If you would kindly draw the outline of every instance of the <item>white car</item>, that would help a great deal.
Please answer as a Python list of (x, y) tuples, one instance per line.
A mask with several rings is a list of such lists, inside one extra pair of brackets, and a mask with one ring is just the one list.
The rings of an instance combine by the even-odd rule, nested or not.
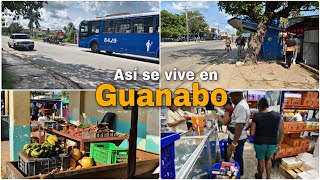
[(10, 37), (8, 44), (8, 46), (15, 49), (21, 48), (30, 49), (28, 50), (33, 50), (34, 46), (34, 41), (29, 38), (27, 34), (15, 33), (16, 34), (11, 34)]

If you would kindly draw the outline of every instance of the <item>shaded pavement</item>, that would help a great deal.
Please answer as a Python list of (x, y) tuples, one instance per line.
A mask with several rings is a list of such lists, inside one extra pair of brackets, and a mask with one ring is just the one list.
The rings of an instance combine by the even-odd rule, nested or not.
[[(219, 88), (230, 89), (310, 89), (317, 89), (318, 87), (319, 78), (318, 74), (313, 73), (307, 70), (298, 64), (292, 65), (290, 69), (286, 69), (280, 64), (275, 61), (260, 61), (255, 65), (240, 65), (239, 61), (243, 61), (246, 51), (238, 58), (237, 52), (235, 47), (233, 47), (233, 51), (227, 53), (223, 50), (216, 50), (216, 55), (215, 55), (199, 50), (195, 47), (194, 53), (198, 52), (198, 58), (193, 60), (193, 65), (191, 70), (197, 74), (195, 81), (167, 81), (162, 78), (161, 87), (164, 88), (185, 88), (192, 89), (192, 82), (199, 82), (202, 88), (211, 89)], [(218, 74), (218, 81), (202, 81), (199, 77), (199, 73), (202, 71), (216, 71)], [(184, 52), (185, 55), (188, 56), (188, 52)], [(197, 67), (201, 67), (200, 71)], [(204, 64), (207, 66), (200, 66)], [(166, 64), (167, 67), (170, 64)]]

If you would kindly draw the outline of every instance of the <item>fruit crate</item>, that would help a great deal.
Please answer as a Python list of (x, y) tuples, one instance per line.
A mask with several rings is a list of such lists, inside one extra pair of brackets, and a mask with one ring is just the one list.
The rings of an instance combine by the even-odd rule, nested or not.
[(124, 148), (121, 148), (112, 143), (98, 142), (100, 143), (91, 143), (90, 146), (90, 157), (96, 162), (103, 164), (113, 164), (117, 163), (126, 162), (128, 161), (128, 149)]
[(180, 133), (166, 132), (165, 133), (161, 133), (161, 178), (164, 179), (175, 179), (175, 160), (174, 162), (175, 157), (175, 153), (174, 142), (179, 139), (180, 139)]
[(66, 154), (61, 154), (54, 156), (50, 158), (37, 158), (29, 157), (24, 151), (20, 151), (19, 154), (18, 166), (21, 171), (27, 176), (32, 176), (40, 174), (40, 173), (45, 174), (50, 172), (55, 169), (60, 169), (67, 170), (69, 166), (68, 162), (69, 158), (70, 157)]

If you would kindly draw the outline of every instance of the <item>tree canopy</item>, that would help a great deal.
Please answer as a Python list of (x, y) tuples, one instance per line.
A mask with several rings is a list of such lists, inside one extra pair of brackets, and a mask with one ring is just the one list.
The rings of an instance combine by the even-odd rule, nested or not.
[(223, 10), (227, 13), (234, 16), (245, 15), (249, 16), (252, 20), (257, 21), (269, 19), (273, 19), (281, 17), (285, 18), (289, 16), (291, 13), (299, 11), (299, 12), (304, 11), (310, 11), (314, 10), (319, 9), (319, 2), (317, 1), (307, 2), (309, 1), (253, 1), (219, 1), (218, 4), (220, 10)]
[[(180, 36), (186, 35), (186, 18), (185, 13), (177, 14), (171, 13), (165, 10), (161, 10), (161, 35), (163, 38), (170, 37), (176, 38)], [(189, 33), (198, 34), (202, 33), (206, 33), (209, 31), (208, 27), (209, 27), (205, 20), (204, 16), (198, 11), (188, 11), (188, 19)]]

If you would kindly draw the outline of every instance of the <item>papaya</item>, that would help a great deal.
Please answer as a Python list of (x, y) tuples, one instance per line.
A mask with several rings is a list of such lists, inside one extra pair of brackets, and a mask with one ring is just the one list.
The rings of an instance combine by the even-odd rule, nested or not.
[(81, 165), (83, 168), (88, 168), (93, 166), (93, 162), (92, 158), (88, 157), (83, 157), (82, 159), (78, 161)]
[(49, 139), (48, 137), (47, 141), (52, 145), (55, 145), (55, 141), (53, 139)]
[(80, 169), (83, 167), (81, 165), (77, 165), (75, 169), (79, 170)]
[(71, 157), (77, 161), (80, 159), (81, 159), (81, 155), (82, 155), (79, 149), (75, 148), (73, 148), (70, 152)]

